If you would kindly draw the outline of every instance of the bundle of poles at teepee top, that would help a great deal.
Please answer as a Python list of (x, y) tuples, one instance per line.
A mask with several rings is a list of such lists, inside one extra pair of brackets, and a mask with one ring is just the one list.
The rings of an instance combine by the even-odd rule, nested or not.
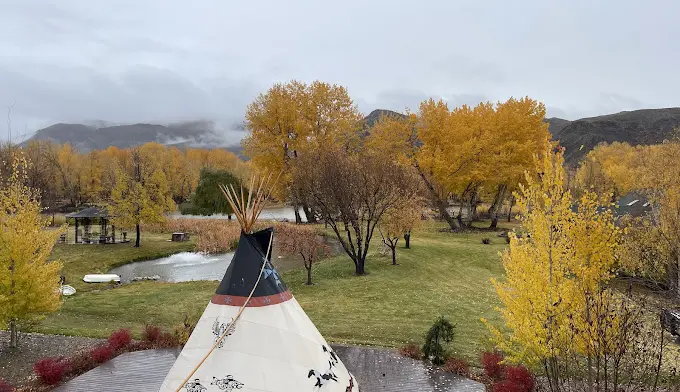
[(253, 175), (250, 180), (248, 195), (246, 199), (243, 184), (240, 185), (240, 193), (238, 193), (232, 184), (226, 185), (220, 183), (219, 187), (227, 199), (235, 215), (241, 226), (244, 233), (251, 233), (253, 225), (264, 208), (274, 186), (278, 179), (278, 176), (272, 183), (272, 174), (260, 177), (260, 181), (257, 181), (257, 176)]

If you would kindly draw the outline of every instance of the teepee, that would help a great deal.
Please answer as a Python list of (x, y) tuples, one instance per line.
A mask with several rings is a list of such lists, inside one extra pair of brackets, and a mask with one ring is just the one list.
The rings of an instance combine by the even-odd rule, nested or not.
[(272, 227), (252, 234), (252, 228), (269, 195), (270, 179), (259, 181), (259, 186), (253, 178), (250, 183), (250, 193), (246, 199), (242, 188), (239, 196), (233, 187), (220, 187), (229, 201), (242, 228), (240, 239), (233, 259), (215, 293), (158, 392), (209, 392), (213, 391), (266, 392), (358, 392), (357, 382), (319, 332), (287, 288), (271, 263), (271, 249), (274, 233)]

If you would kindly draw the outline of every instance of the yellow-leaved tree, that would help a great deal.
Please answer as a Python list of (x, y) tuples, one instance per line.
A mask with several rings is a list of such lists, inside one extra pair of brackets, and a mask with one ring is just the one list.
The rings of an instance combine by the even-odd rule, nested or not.
[(593, 361), (609, 355), (615, 357), (608, 346), (614, 338), (620, 337), (621, 320), (616, 313), (617, 301), (604, 285), (610, 280), (615, 264), (615, 254), (620, 232), (614, 224), (611, 210), (600, 206), (597, 195), (586, 191), (579, 200), (574, 200), (566, 187), (562, 152), (546, 151), (536, 174), (526, 174), (526, 186), (521, 185), (516, 196), (518, 204), (525, 213), (521, 218), (525, 236), (510, 234), (510, 247), (501, 255), (507, 279), (493, 282), (502, 303), (500, 311), (510, 335), (505, 335), (495, 328), (491, 327), (499, 347), (508, 354), (510, 360), (542, 365), (548, 379), (557, 380), (564, 375), (563, 358), (584, 358), (586, 380), (593, 382), (601, 375), (594, 373)]
[(26, 171), (29, 164), (24, 158), (15, 157), (12, 166), (12, 172), (9, 178), (4, 179), (0, 191), (0, 328), (10, 327), (10, 347), (17, 347), (17, 332), (23, 324), (33, 322), (60, 308), (59, 275), (63, 265), (57, 261), (48, 261), (48, 257), (63, 229), (45, 229), (50, 220), (42, 215), (39, 198), (40, 190), (26, 186), (27, 176)]
[(425, 207), (425, 199), (415, 194), (405, 197), (390, 208), (385, 211), (378, 224), (378, 228), (384, 244), (391, 250), (392, 260), (392, 265), (397, 265), (396, 258), (396, 250), (398, 242), (403, 236), (405, 241), (405, 248), (410, 248), (411, 231), (420, 223)]
[(670, 287), (676, 290), (676, 294), (680, 298), (680, 165), (677, 164), (677, 160), (680, 155), (680, 140), (676, 139), (662, 144), (648, 147), (648, 152), (645, 156), (645, 164), (643, 169), (643, 176), (647, 193), (650, 197), (650, 201), (655, 207), (651, 218), (665, 244), (658, 243), (657, 248), (669, 250), (667, 271)]
[(305, 203), (301, 199), (298, 187), (294, 183), (291, 175), (294, 162), (301, 156), (307, 154), (315, 154), (321, 149), (343, 146), (356, 146), (359, 138), (359, 126), (361, 116), (356, 106), (343, 86), (316, 81), (309, 84), (295, 81), (284, 84), (276, 84), (265, 93), (258, 96), (246, 109), (246, 126), (251, 133), (242, 142), (245, 155), (249, 156), (254, 167), (259, 170), (281, 174), (274, 193), (277, 198), (290, 201), (296, 212), (296, 223), (300, 221), (297, 208), (302, 207), (309, 222), (314, 222), (317, 214)]
[(627, 143), (615, 142), (610, 144), (602, 143), (589, 152), (580, 164), (576, 174), (576, 187), (581, 190), (588, 190), (603, 195), (613, 194), (614, 199), (620, 197), (633, 190), (640, 188), (643, 174), (640, 170), (643, 151), (648, 147), (638, 146), (632, 146)]
[[(524, 171), (534, 168), (536, 155), (541, 153), (548, 145), (549, 135), (547, 125), (543, 121), (545, 114), (544, 105), (527, 97), (520, 99), (511, 98), (505, 102), (499, 102), (495, 105), (483, 102), (473, 107), (465, 106), (449, 109), (446, 102), (429, 99), (421, 103), (417, 113), (410, 113), (406, 116), (383, 116), (373, 125), (364, 145), (370, 150), (392, 155), (394, 160), (414, 167), (429, 191), (430, 196), (442, 219), (446, 220), (452, 229), (470, 225), (483, 196), (492, 194), (493, 200), (489, 212), (492, 219), (491, 226), (496, 227), (499, 212), (508, 194), (513, 191), (522, 180)], [(450, 198), (455, 198), (459, 205), (457, 217), (451, 215), (449, 205)]]
[(166, 214), (174, 210), (175, 204), (171, 197), (170, 188), (164, 172), (152, 164), (149, 159), (143, 159), (139, 151), (135, 149), (132, 153), (131, 166), (132, 173), (128, 173), (124, 168), (118, 168), (116, 172), (116, 182), (111, 194), (111, 198), (108, 209), (113, 218), (114, 224), (120, 227), (135, 228), (136, 233), (135, 242), (135, 247), (140, 247), (141, 225), (145, 224), (165, 222)]

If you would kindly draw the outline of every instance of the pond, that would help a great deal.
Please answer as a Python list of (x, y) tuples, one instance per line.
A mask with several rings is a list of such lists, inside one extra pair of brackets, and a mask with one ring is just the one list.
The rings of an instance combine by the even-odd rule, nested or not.
[[(221, 280), (231, 262), (234, 252), (229, 252), (217, 254), (204, 254), (193, 252), (182, 252), (167, 257), (151, 260), (131, 263), (113, 269), (108, 273), (120, 275), (122, 283), (129, 283), (135, 278), (140, 278), (158, 276), (158, 281), (169, 282), (181, 282), (201, 280)], [(298, 257), (288, 257), (280, 256), (275, 242), (272, 251), (272, 261), (277, 270), (281, 271), (302, 266), (302, 260)], [(337, 239), (323, 236), (322, 241), (331, 248), (331, 255), (341, 254), (343, 250)]]
[[(295, 222), (295, 216), (293, 208), (289, 207), (279, 207), (275, 208), (267, 208), (263, 210), (257, 220), (267, 220), (286, 221)], [(179, 212), (175, 212), (170, 215), (175, 218), (179, 218), (210, 219), (228, 219), (228, 215), (218, 214), (209, 216), (195, 215), (183, 215)], [(300, 210), (302, 221), (307, 222), (304, 213)]]

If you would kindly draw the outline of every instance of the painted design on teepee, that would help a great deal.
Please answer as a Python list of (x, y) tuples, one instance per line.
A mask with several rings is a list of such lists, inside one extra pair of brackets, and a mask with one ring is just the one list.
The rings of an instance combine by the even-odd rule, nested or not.
[(224, 344), (224, 339), (220, 340), (221, 337), (226, 333), (227, 337), (233, 334), (235, 330), (235, 325), (231, 325), (228, 332), (226, 332), (228, 325), (233, 323), (233, 317), (226, 323), (220, 323), (217, 317), (213, 324), (212, 328), (212, 332), (214, 336), (214, 342), (217, 343), (218, 341), (217, 348), (222, 348)]
[(222, 379), (215, 378), (214, 376), (211, 385), (216, 385), (219, 389), (227, 392), (231, 392), (234, 389), (241, 389), (244, 384), (239, 382), (234, 379), (232, 375), (228, 375)]
[(274, 278), (277, 286), (281, 287), (283, 286), (277, 271), (269, 261), (267, 261), (263, 271), (263, 279), (267, 279), (271, 274)]
[(207, 390), (208, 389), (201, 384), (199, 379), (194, 379), (194, 380), (187, 383), (184, 387), (184, 390), (185, 388), (187, 392), (203, 392)]
[(316, 378), (316, 382), (314, 386), (320, 388), (329, 382), (332, 381), (338, 382), (337, 377), (333, 371), (333, 368), (335, 368), (339, 361), (338, 357), (336, 355), (333, 351), (328, 349), (324, 344), (322, 346), (323, 351), (329, 354), (329, 359), (328, 364), (329, 366), (327, 371), (323, 372), (315, 369), (311, 369), (308, 374), (308, 378), (314, 377)]
[(349, 386), (346, 388), (345, 392), (352, 392), (353, 390), (354, 384), (354, 380), (352, 375), (350, 374)]

